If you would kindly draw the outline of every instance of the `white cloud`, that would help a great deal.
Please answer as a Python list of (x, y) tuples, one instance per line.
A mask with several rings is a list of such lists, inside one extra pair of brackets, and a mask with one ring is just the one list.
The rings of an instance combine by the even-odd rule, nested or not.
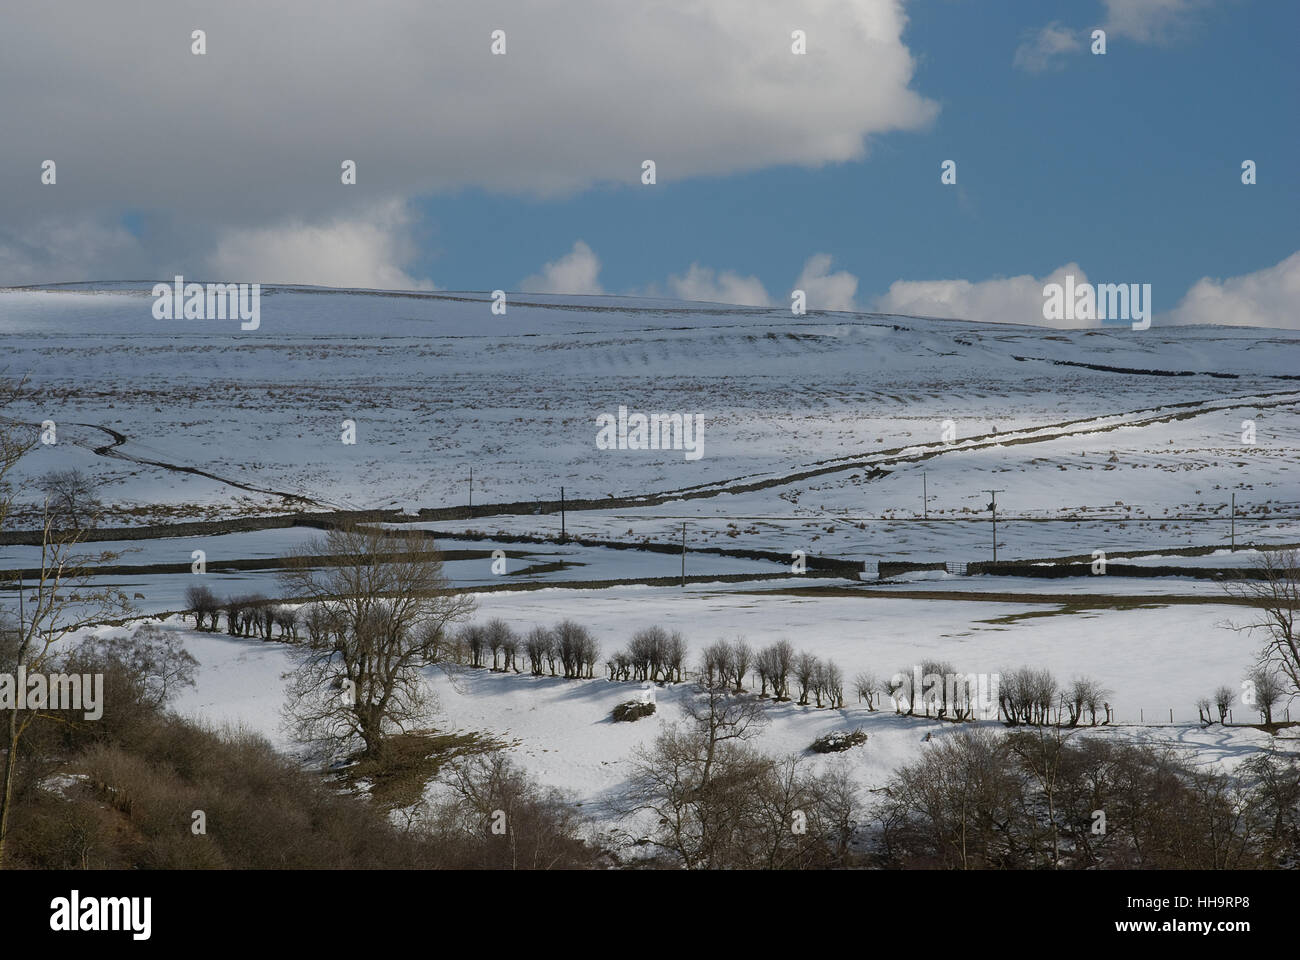
[[(396, 0), (365, 6), (346, 0), (315, 0), (309, 5), (230, 0), (197, 8), (171, 0), (110, 4), (97, 0), (63, 0), (55, 4), (19, 4), (5, 10), (0, 89), (23, 94), (0, 97), (0, 222), (20, 236), (43, 217), (96, 217), (112, 223), (126, 210), (146, 215), (158, 228), (149, 275), (162, 274), (182, 243), (191, 262), (201, 262), (220, 232), (328, 223), (383, 197), (413, 198), (472, 187), (518, 195), (549, 195), (616, 183), (640, 190), (642, 160), (655, 159), (659, 184), (791, 164), (813, 167), (863, 158), (873, 135), (924, 128), (938, 114), (937, 104), (911, 89), (915, 62), (904, 40), (904, 0), (658, 0), (654, 3), (491, 0), (449, 4)], [(58, 186), (38, 186), (40, 160), (58, 162)], [(490, 30), (507, 30), (507, 55), (490, 54)], [(201, 26), (208, 36), (205, 56), (192, 55), (190, 31)], [(791, 29), (807, 31), (808, 54), (791, 54)], [(357, 185), (340, 184), (340, 163), (357, 161)]]
[(857, 277), (845, 271), (829, 273), (833, 257), (829, 254), (817, 253), (807, 260), (799, 277), (795, 282), (795, 289), (803, 289), (807, 295), (807, 305), (809, 309), (844, 311), (854, 310), (854, 298), (858, 283)]
[(1064, 283), (1066, 274), (1073, 274), (1077, 285), (1087, 281), (1086, 274), (1076, 263), (1069, 263), (1042, 279), (1027, 275), (973, 282), (967, 280), (895, 281), (887, 293), (876, 300), (873, 308), (877, 312), (954, 318), (983, 322), (995, 322), (1050, 326), (1097, 326), (1100, 321), (1049, 321), (1043, 318), (1044, 286), (1049, 283)]
[(1082, 39), (1078, 32), (1057, 23), (1053, 23), (1035, 32), (1018, 46), (1013, 59), (1013, 66), (1034, 73), (1041, 72), (1050, 68), (1059, 69), (1063, 66), (1062, 57), (1079, 51), (1083, 46)]
[(577, 240), (569, 253), (558, 259), (547, 263), (538, 274), (527, 277), (521, 282), (520, 289), (525, 292), (555, 294), (594, 295), (604, 293), (599, 280), (600, 260), (588, 245), (581, 240)]
[(220, 238), (207, 264), (215, 277), (232, 282), (293, 283), (381, 289), (434, 289), (430, 280), (415, 280), (402, 269), (415, 257), (416, 247), (412, 233), (414, 219), (404, 204), (392, 200), (353, 217), (316, 224), (293, 222), (281, 225), (228, 230)]
[(672, 296), (684, 300), (713, 302), (760, 307), (769, 306), (771, 301), (762, 283), (754, 276), (745, 277), (730, 271), (717, 272), (693, 262), (684, 276), (669, 276), (668, 286)]
[[(1196, 23), (1201, 12), (1217, 0), (1102, 0), (1106, 15), (1101, 25), (1109, 38), (1121, 37), (1146, 45), (1167, 43), (1188, 32)], [(1089, 36), (1097, 23), (1077, 31), (1056, 22), (1028, 34), (1017, 48), (1013, 60), (1013, 67), (1035, 73), (1064, 67), (1064, 57), (1084, 49), (1084, 34)]]
[(1214, 0), (1102, 0), (1108, 14), (1103, 26), (1108, 35), (1124, 36), (1139, 43), (1149, 44), (1166, 42), (1193, 23), (1197, 13), (1211, 4)]
[(1161, 318), (1161, 322), (1181, 324), (1218, 324), (1259, 326), (1300, 330), (1300, 250), (1277, 264), (1259, 271), (1223, 280), (1203, 278), (1193, 285), (1175, 308)]

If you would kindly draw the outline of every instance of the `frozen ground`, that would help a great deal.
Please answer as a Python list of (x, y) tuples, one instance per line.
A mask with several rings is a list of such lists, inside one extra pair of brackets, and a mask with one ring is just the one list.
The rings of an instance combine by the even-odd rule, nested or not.
[[(797, 319), (779, 311), (602, 298), (525, 298), (494, 318), (481, 294), (387, 296), (295, 288), (265, 290), (260, 330), (242, 332), (230, 321), (154, 321), (148, 290), (120, 287), (0, 292), (0, 334), (10, 371), (27, 373), (36, 395), (20, 414), (60, 424), (60, 444), (39, 449), (25, 467), (30, 477), (55, 467), (79, 465), (107, 480), (107, 498), (136, 519), (216, 516), (283, 508), (288, 493), (324, 506), (433, 508), (465, 504), (473, 465), (475, 503), (553, 500), (563, 484), (570, 499), (626, 497), (709, 486), (722, 495), (653, 507), (655, 513), (731, 518), (911, 517), (921, 512), (921, 471), (927, 472), (931, 517), (968, 517), (984, 511), (983, 487), (1003, 488), (999, 506), (1008, 516), (1223, 517), (1231, 492), (1252, 522), (1300, 516), (1294, 469), (1300, 445), (1296, 406), (1300, 342), (1293, 333), (1206, 327), (1064, 331), (874, 315), (812, 314)], [(705, 417), (704, 456), (688, 461), (681, 451), (598, 451), (595, 418), (622, 405), (633, 411), (698, 413)], [(1194, 375), (1161, 377), (1054, 362)], [(341, 422), (357, 421), (357, 444), (341, 443)], [(1255, 443), (1242, 443), (1243, 420), (1255, 421)], [(156, 464), (190, 467), (211, 476), (177, 472)], [(955, 442), (940, 442), (950, 419)]]
[[(154, 321), (147, 285), (117, 284), (0, 291), (0, 344), (7, 374), (27, 374), (33, 397), (10, 415), (58, 424), (58, 445), (38, 447), (19, 474), (20, 500), (35, 504), (34, 478), (53, 468), (81, 467), (102, 482), (114, 526), (335, 508), (456, 508), (473, 498), (478, 515), (425, 520), (417, 526), (473, 538), (443, 542), (447, 550), (492, 550), (494, 535), (558, 536), (560, 517), (540, 505), (566, 491), (568, 535), (627, 544), (679, 543), (684, 522), (689, 546), (817, 555), (845, 560), (988, 561), (993, 541), (988, 489), (998, 490), (998, 559), (1049, 560), (1104, 551), (1118, 562), (1191, 567), (1245, 566), (1258, 547), (1300, 542), (1300, 334), (1213, 326), (1068, 331), (865, 314), (809, 313), (616, 298), (511, 297), (507, 317), (493, 316), (483, 293), (389, 294), (284, 287), (263, 290), (261, 329), (241, 333), (235, 321)], [(481, 593), (480, 610), (525, 627), (570, 616), (593, 626), (608, 652), (651, 622), (684, 632), (693, 647), (743, 634), (756, 647), (781, 638), (839, 663), (848, 678), (863, 669), (889, 674), (928, 658), (950, 660), (961, 672), (990, 673), (1025, 664), (1052, 669), (1063, 683), (1083, 673), (1109, 686), (1119, 726), (1078, 734), (1170, 741), (1202, 763), (1233, 764), (1261, 748), (1295, 749), (1294, 733), (1275, 739), (1247, 727), (1199, 729), (1194, 702), (1220, 685), (1240, 683), (1258, 644), (1223, 623), (1245, 619), (1216, 582), (1188, 577), (1031, 579), (923, 573), (871, 584), (820, 579)], [(476, 673), (429, 677), (442, 702), (441, 725), (519, 740), (514, 754), (542, 780), (569, 788), (597, 810), (621, 788), (630, 751), (677, 718), (681, 688), (659, 690), (660, 713), (635, 724), (611, 724), (608, 711), (637, 692), (632, 685)], [(181, 709), (214, 721), (248, 725), (290, 749), (278, 726), (285, 648), (188, 630), (172, 619), (203, 666)], [(802, 751), (821, 732), (863, 726), (870, 740), (840, 759), (869, 788), (952, 726), (862, 709), (821, 710), (774, 704), (762, 744), (771, 751)], [(508, 579), (493, 574), (486, 554), (448, 560), (448, 573), (463, 586), (675, 577), (681, 560), (672, 554), (553, 544), (500, 544), (512, 559)], [(197, 547), (214, 563), (279, 558), (319, 532), (293, 529), (125, 543), (120, 564), (186, 563)], [(705, 453), (598, 449), (596, 417), (619, 410), (703, 415)], [(102, 578), (143, 595), (142, 613), (177, 609), (190, 575), (145, 573)], [(689, 553), (688, 575), (780, 572), (781, 564)], [(207, 574), (216, 592), (276, 591), (272, 570)], [(0, 570), (34, 565), (32, 548), (0, 547)], [(343, 420), (356, 421), (356, 445), (340, 442)], [(1234, 494), (1238, 552), (1229, 555)]]
[[(607, 652), (624, 644), (633, 629), (656, 623), (684, 632), (693, 653), (716, 639), (743, 636), (756, 647), (785, 637), (799, 648), (835, 659), (849, 678), (862, 669), (891, 674), (930, 657), (949, 659), (961, 672), (992, 673), (1025, 663), (1048, 667), (1062, 680), (1086, 674), (1108, 685), (1118, 727), (1076, 735), (1126, 736), (1175, 745), (1199, 762), (1232, 765), (1261, 749), (1297, 750), (1295, 733), (1275, 739), (1248, 727), (1201, 729), (1195, 722), (1195, 700), (1222, 683), (1234, 684), (1252, 659), (1250, 642), (1215, 623), (1241, 615), (1227, 605), (1121, 610), (1102, 608), (1067, 614), (1059, 606), (1016, 603), (961, 604), (848, 597), (811, 598), (751, 591), (741, 594), (701, 587), (682, 591), (651, 588), (489, 594), (480, 597), (480, 617), (501, 616), (520, 629), (573, 615), (593, 628)], [(679, 718), (684, 686), (658, 688), (656, 715), (629, 725), (609, 721), (613, 706), (638, 694), (640, 684), (563, 680), (464, 670), (452, 679), (431, 673), (445, 728), (489, 731), (519, 743), (511, 753), (544, 782), (566, 787), (597, 809), (622, 789), (630, 751)], [(282, 646), (195, 632), (172, 622), (202, 665), (197, 689), (184, 694), (180, 709), (213, 722), (248, 725), (290, 749), (278, 721), (287, 659)], [(862, 726), (870, 740), (843, 757), (863, 787), (879, 787), (893, 767), (914, 757), (927, 733), (943, 736), (954, 730), (950, 724), (896, 716), (888, 709), (871, 713), (850, 698), (842, 711), (775, 703), (759, 744), (771, 752), (801, 752), (821, 733)]]

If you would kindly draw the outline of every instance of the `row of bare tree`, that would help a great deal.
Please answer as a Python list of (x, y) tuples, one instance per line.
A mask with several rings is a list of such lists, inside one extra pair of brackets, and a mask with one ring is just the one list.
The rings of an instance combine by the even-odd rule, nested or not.
[(870, 671), (857, 674), (852, 684), (857, 698), (873, 711), (887, 699), (892, 699), (896, 713), (913, 716), (920, 712), (923, 716), (962, 721), (971, 719), (984, 709), (997, 711), (997, 717), (1009, 726), (1027, 725), (1031, 726), (1062, 725), (1075, 728), (1086, 720), (1092, 725), (1111, 721), (1107, 689), (1093, 679), (1080, 676), (1063, 688), (1049, 671), (1026, 666), (987, 676), (960, 673), (948, 661), (926, 660), (885, 679)]
[[(195, 619), (196, 629), (217, 631), (222, 614), (226, 616), (227, 632), (232, 636), (256, 636), (266, 640), (273, 639), (273, 628), (279, 628), (279, 639), (297, 640), (300, 613), (297, 608), (272, 601), (259, 594), (247, 595), (233, 595), (222, 602), (207, 586), (190, 586), (186, 592), (187, 609)], [(320, 625), (324, 613), (318, 608), (309, 608), (303, 618), (309, 632)]]
[(485, 624), (468, 624), (457, 631), (447, 649), (447, 658), (453, 662), (477, 668), (486, 667), (486, 654), (491, 653), (492, 659), (491, 669), (495, 671), (522, 673), (521, 654), (527, 657), (530, 674), (535, 676), (560, 675), (568, 679), (592, 678), (600, 655), (599, 645), (591, 631), (583, 625), (567, 619), (551, 627), (536, 626), (524, 638), (502, 619), (496, 617)]
[(627, 648), (614, 654), (604, 662), (609, 679), (621, 681), (679, 682), (683, 680), (682, 668), (685, 657), (685, 642), (679, 632), (669, 633), (660, 626), (653, 626), (634, 632)]

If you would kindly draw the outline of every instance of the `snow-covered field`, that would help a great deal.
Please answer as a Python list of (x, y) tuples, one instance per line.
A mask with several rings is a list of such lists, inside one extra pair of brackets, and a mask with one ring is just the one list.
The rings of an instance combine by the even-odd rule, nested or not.
[[(37, 447), (19, 472), (20, 502), (36, 503), (34, 481), (48, 470), (80, 467), (100, 481), (113, 526), (345, 508), (440, 509), (475, 503), (477, 515), (404, 524), (450, 535), (447, 574), (462, 587), (638, 580), (679, 575), (680, 556), (649, 551), (493, 540), (505, 536), (558, 537), (560, 516), (540, 506), (566, 492), (568, 535), (629, 545), (688, 541), (687, 575), (778, 574), (783, 563), (701, 553), (700, 547), (810, 555), (849, 561), (971, 562), (992, 559), (991, 490), (997, 490), (999, 560), (1080, 557), (1099, 549), (1124, 564), (1221, 568), (1255, 563), (1258, 547), (1300, 543), (1300, 335), (1279, 331), (1202, 327), (1065, 331), (868, 314), (809, 313), (608, 297), (511, 297), (507, 316), (494, 316), (483, 293), (395, 294), (265, 287), (258, 331), (227, 321), (154, 321), (147, 285), (103, 285), (0, 291), (0, 342), (7, 374), (26, 374), (33, 396), (7, 413), (33, 424), (54, 420), (59, 443)], [(951, 661), (960, 672), (992, 673), (1025, 664), (1052, 669), (1063, 683), (1084, 674), (1108, 686), (1118, 725), (1079, 736), (1128, 736), (1176, 743), (1201, 762), (1231, 765), (1271, 744), (1294, 750), (1298, 740), (1242, 727), (1199, 729), (1194, 702), (1220, 685), (1238, 685), (1258, 644), (1223, 624), (1247, 619), (1213, 579), (963, 577), (928, 571), (875, 582), (816, 579), (814, 572), (788, 579), (482, 593), (479, 612), (525, 627), (571, 617), (592, 626), (608, 653), (651, 623), (682, 631), (693, 648), (742, 635), (755, 647), (781, 639), (837, 662), (849, 678), (862, 669), (888, 675), (929, 658)], [(509, 740), (527, 769), (598, 807), (625, 780), (629, 752), (676, 718), (684, 687), (658, 690), (659, 713), (634, 724), (612, 724), (609, 710), (637, 692), (631, 685), (472, 672), (432, 676), (446, 728), (489, 731)], [(195, 632), (169, 619), (202, 664), (198, 687), (180, 702), (184, 712), (265, 732), (288, 750), (278, 719), (287, 660), (283, 646)], [(802, 751), (822, 732), (863, 726), (870, 740), (839, 759), (869, 788), (951, 726), (850, 705), (840, 712), (775, 704), (760, 744), (775, 752)], [(202, 548), (209, 562), (272, 560), (300, 547), (320, 531), (296, 528), (88, 545), (125, 551), (117, 565), (185, 564)], [(620, 409), (703, 416), (703, 451), (600, 449), (596, 418)], [(143, 594), (142, 614), (179, 609), (190, 573), (108, 573), (98, 581)], [(273, 569), (207, 573), (215, 592), (277, 592)], [(0, 545), (0, 571), (35, 566), (37, 548)], [(510, 558), (508, 577), (491, 572), (490, 551), (501, 546)], [(356, 444), (342, 443), (343, 420), (356, 421)]]
[[(684, 633), (693, 654), (716, 639), (742, 636), (755, 647), (781, 639), (839, 664), (849, 678), (866, 669), (889, 675), (931, 658), (948, 659), (962, 672), (993, 673), (1027, 663), (1050, 668), (1061, 680), (1087, 674), (1108, 686), (1117, 726), (1075, 735), (1127, 736), (1180, 746), (1199, 763), (1233, 764), (1266, 747), (1300, 750), (1300, 738), (1272, 738), (1250, 727), (1199, 728), (1194, 702), (1220, 684), (1235, 682), (1251, 659), (1251, 643), (1216, 623), (1240, 617), (1240, 611), (1223, 606), (1177, 606), (1130, 610), (1093, 609), (1072, 613), (1055, 606), (1020, 603), (963, 604), (850, 597), (813, 598), (750, 590), (740, 594), (709, 587), (674, 589), (620, 587), (606, 590), (511, 592), (480, 596), (479, 617), (500, 616), (522, 630), (572, 616), (593, 628), (607, 653), (624, 645), (634, 629), (655, 624)], [(614, 705), (639, 695), (640, 685), (597, 680), (567, 680), (466, 669), (449, 679), (438, 672), (428, 675), (448, 728), (488, 731), (518, 743), (513, 756), (543, 781), (573, 790), (584, 803), (597, 805), (617, 793), (627, 776), (630, 752), (682, 717), (678, 703), (688, 693), (686, 685), (657, 688), (657, 714), (635, 723), (614, 723), (609, 717)], [(181, 698), (180, 709), (213, 722), (248, 725), (290, 750), (278, 716), (288, 659), (281, 645), (193, 632), (171, 621), (201, 664), (198, 687)], [(846, 762), (863, 787), (878, 788), (893, 768), (913, 757), (927, 733), (942, 737), (954, 729), (950, 723), (896, 716), (889, 707), (872, 713), (848, 695), (843, 711), (774, 703), (758, 745), (777, 753), (801, 752), (824, 732), (864, 728), (868, 743), (831, 762)]]

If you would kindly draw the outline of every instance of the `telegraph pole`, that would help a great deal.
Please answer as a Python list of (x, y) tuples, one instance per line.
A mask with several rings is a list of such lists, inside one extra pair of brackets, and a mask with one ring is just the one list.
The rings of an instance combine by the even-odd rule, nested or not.
[(469, 468), (469, 491), (468, 506), (472, 511), (472, 492), (473, 472), (472, 465)]
[(1232, 495), (1231, 504), (1231, 550), (1235, 553), (1235, 491)]
[(928, 490), (927, 485), (926, 472), (923, 470), (923, 519), (928, 519)]
[(996, 563), (997, 557), (997, 544), (996, 539), (997, 535), (996, 528), (996, 493), (1006, 491), (1002, 489), (996, 490), (987, 490), (983, 492), (990, 492), (992, 498), (990, 508), (992, 512), (993, 530), (993, 562)]
[(561, 534), (560, 543), (568, 542), (565, 528), (565, 490), (562, 485), (560, 489), (561, 517)]

